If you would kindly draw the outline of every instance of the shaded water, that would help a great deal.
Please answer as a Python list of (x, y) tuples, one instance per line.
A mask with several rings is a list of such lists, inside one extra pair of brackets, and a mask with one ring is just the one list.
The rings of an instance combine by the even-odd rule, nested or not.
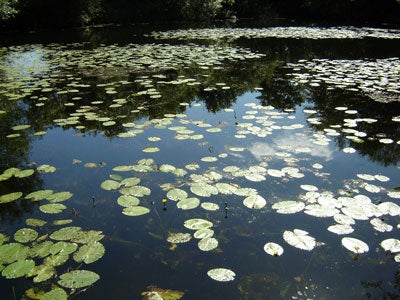
[[(307, 204), (324, 203), (323, 196), (336, 202), (327, 209), (346, 212), (343, 197), (367, 196), (375, 206), (383, 202), (398, 203), (400, 105), (397, 101), (386, 103), (375, 101), (364, 91), (333, 85), (325, 80), (297, 82), (291, 74), (311, 72), (291, 63), (315, 59), (344, 60), (398, 58), (399, 39), (326, 39), (322, 40), (269, 38), (226, 40), (158, 40), (149, 35), (153, 28), (104, 27), (66, 35), (66, 40), (32, 33), (33, 38), (13, 44), (6, 36), (7, 46), (0, 49), (2, 89), (0, 107), (1, 145), (0, 172), (12, 167), (36, 170), (31, 176), (20, 178), (13, 176), (0, 180), (0, 195), (21, 191), (24, 196), (13, 202), (0, 204), (1, 230), (12, 242), (15, 231), (26, 226), (25, 219), (36, 218), (48, 221), (46, 225), (34, 228), (42, 236), (62, 228), (51, 223), (55, 220), (71, 219), (69, 226), (79, 226), (86, 230), (100, 230), (103, 234), (104, 256), (90, 264), (75, 262), (72, 253), (66, 262), (57, 266), (53, 278), (36, 284), (30, 279), (1, 279), (1, 299), (21, 298), (26, 290), (34, 286), (48, 292), (59, 280), (59, 276), (74, 269), (95, 271), (101, 278), (87, 289), (64, 289), (76, 299), (138, 299), (148, 286), (184, 291), (187, 299), (291, 299), (345, 299), (400, 297), (399, 274), (395, 254), (386, 251), (379, 245), (383, 240), (398, 237), (399, 212), (368, 212), (356, 219), (352, 233), (338, 235), (326, 230), (335, 223), (334, 217), (315, 217), (302, 211), (291, 214), (279, 214), (272, 206), (279, 201), (294, 200)], [(151, 194), (140, 197), (140, 205), (149, 209), (149, 213), (135, 217), (122, 214), (123, 207), (116, 202), (124, 185), (114, 190), (103, 190), (100, 185), (111, 175), (140, 178), (140, 185), (151, 189)], [(211, 221), (218, 247), (210, 251), (200, 251), (197, 239), (175, 245), (166, 240), (170, 233), (195, 233), (184, 227), (185, 220), (201, 218)], [(194, 182), (201, 179), (211, 185), (227, 183), (243, 188), (252, 188), (266, 200), (266, 205), (248, 207), (243, 204), (244, 196), (221, 190), (208, 197), (193, 193)], [(49, 202), (23, 199), (27, 194), (44, 189), (72, 192), (74, 196), (61, 203), (67, 206), (60, 214), (45, 214), (38, 207)], [(168, 198), (165, 211), (162, 201), (172, 187), (183, 189), (192, 197), (220, 205), (217, 211), (209, 211), (200, 206), (185, 211), (177, 207), (177, 202)], [(307, 231), (319, 244), (311, 252), (290, 246), (283, 238), (283, 233), (295, 229)], [(341, 245), (342, 237), (358, 238), (369, 245), (368, 253), (355, 254)], [(231, 282), (215, 282), (206, 274), (212, 268), (228, 268), (237, 274)], [(133, 168), (126, 173), (113, 170), (116, 166), (137, 166), (143, 157), (154, 160), (145, 173)], [(274, 258), (262, 249), (267, 242), (277, 243), (284, 248), (283, 254)], [(394, 228), (387, 232), (376, 231), (370, 223), (375, 217)], [(378, 94), (377, 100), (399, 98), (397, 92)], [(55, 173), (39, 172), (36, 168), (42, 165), (56, 166)], [(180, 173), (164, 172), (161, 167), (166, 164), (182, 169)], [(314, 185), (320, 194), (309, 194), (301, 185)], [(44, 260), (32, 255), (22, 259), (33, 259), (38, 266)], [(11, 127), (28, 123), (30, 128), (19, 130)], [(297, 168), (296, 174), (283, 171), (285, 167)], [(223, 169), (229, 166), (238, 166), (234, 173)], [(376, 65), (378, 81), (384, 76)], [(199, 165), (194, 170), (189, 164)], [(208, 163), (206, 157), (216, 160)], [(31, 247), (37, 242), (26, 243)]]

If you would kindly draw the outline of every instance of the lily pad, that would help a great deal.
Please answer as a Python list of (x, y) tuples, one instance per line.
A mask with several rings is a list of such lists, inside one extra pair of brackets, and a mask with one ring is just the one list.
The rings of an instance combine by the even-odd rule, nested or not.
[(38, 234), (38, 232), (32, 229), (28, 228), (21, 228), (23, 229), (19, 229), (14, 235), (14, 239), (18, 242), (23, 243), (27, 243), (33, 241), (37, 238)]
[(35, 266), (35, 262), (32, 260), (22, 260), (13, 263), (4, 268), (2, 272), (2, 275), (8, 279), (23, 277), (24, 276), (32, 270)]
[(199, 206), (200, 202), (201, 201), (197, 198), (193, 197), (189, 198), (188, 198), (181, 200), (177, 203), (177, 207), (183, 210), (188, 210), (193, 209)]
[(149, 286), (147, 291), (141, 293), (142, 297), (143, 295), (143, 300), (159, 300), (163, 299), (168, 300), (177, 300), (181, 299), (184, 295), (185, 293), (181, 291), (175, 290), (163, 289), (153, 286)]
[(54, 193), (47, 197), (48, 200), (53, 203), (62, 202), (71, 198), (74, 195), (71, 192), (65, 191), (63, 192)]
[(25, 220), (26, 225), (34, 227), (40, 227), (46, 224), (47, 222), (43, 220), (34, 218), (29, 218)]
[(264, 251), (269, 254), (273, 256), (278, 256), (282, 255), (284, 251), (282, 247), (278, 244), (271, 242), (264, 244)]
[(207, 275), (214, 280), (222, 282), (234, 281), (236, 275), (232, 270), (224, 268), (214, 268), (216, 269), (212, 269), (207, 272)]
[(34, 276), (33, 281), (36, 283), (42, 282), (47, 280), (51, 278), (56, 272), (54, 266), (49, 265), (45, 264), (41, 264), (43, 265), (36, 266), (26, 275), (30, 277), (33, 276)]
[(316, 245), (316, 243), (315, 238), (311, 237), (307, 231), (302, 230), (298, 229), (294, 229), (293, 231), (285, 231), (283, 234), (283, 238), (286, 242), (292, 246), (303, 250), (307, 250), (309, 251), (313, 249)]
[(101, 188), (105, 190), (115, 190), (119, 188), (121, 184), (121, 183), (118, 182), (113, 180), (106, 180), (101, 183)]
[(34, 170), (32, 169), (27, 169), (25, 170), (20, 170), (15, 173), (14, 176), (18, 178), (23, 178), (31, 176), (33, 173), (34, 175)]
[(65, 227), (58, 230), (52, 233), (50, 236), (51, 239), (61, 241), (70, 240), (76, 237), (81, 231), (82, 230), (81, 227), (71, 226), (69, 227)]
[(73, 257), (76, 262), (83, 262), (87, 264), (93, 263), (94, 262), (100, 259), (104, 255), (105, 251), (105, 249), (103, 245), (99, 242), (92, 242), (94, 243), (86, 244), (80, 247), (78, 251), (74, 253)]
[(67, 208), (65, 205), (58, 203), (52, 203), (48, 204), (42, 205), (38, 208), (44, 213), (51, 214), (56, 214), (60, 213)]
[(140, 216), (149, 213), (150, 211), (147, 207), (137, 206), (131, 206), (123, 209), (122, 213), (125, 215), (130, 216)]
[(45, 164), (44, 164), (37, 167), (37, 171), (41, 173), (54, 173), (56, 170), (57, 169), (53, 166)]
[(347, 249), (353, 252), (358, 254), (360, 253), (364, 253), (369, 251), (369, 249), (368, 245), (364, 242), (358, 239), (353, 238), (349, 237), (343, 237), (341, 241), (342, 245)]
[(190, 219), (185, 221), (184, 224), (185, 227), (192, 230), (197, 230), (207, 228), (209, 228), (213, 226), (213, 223), (207, 220), (198, 218), (194, 218), (196, 219)]
[(117, 202), (120, 206), (126, 207), (135, 206), (139, 205), (140, 201), (137, 197), (132, 196), (128, 195), (120, 195), (122, 196), (118, 197)]
[(12, 263), (15, 261), (19, 261), (24, 260), (28, 257), (29, 249), (28, 247), (23, 245), (19, 243), (10, 243), (6, 244), (0, 245), (0, 264), (3, 264)]
[(191, 235), (188, 233), (170, 233), (167, 239), (168, 242), (173, 243), (185, 243), (191, 240)]
[(244, 199), (243, 204), (247, 207), (253, 209), (259, 209), (263, 208), (266, 204), (266, 201), (262, 196), (258, 195), (251, 195)]
[(203, 228), (198, 230), (193, 234), (194, 238), (199, 239), (203, 239), (207, 237), (212, 237), (214, 234), (214, 230), (213, 230), (209, 228)]
[(201, 202), (201, 207), (206, 210), (211, 211), (217, 211), (219, 209), (219, 205), (211, 202), (203, 202), (202, 204)]
[(12, 193), (11, 193), (3, 195), (0, 196), (0, 204), (2, 203), (6, 203), (14, 201), (22, 197), (23, 193), (21, 192), (14, 192)]
[(212, 195), (217, 195), (218, 193), (218, 189), (215, 187), (209, 184), (203, 183), (196, 183), (191, 185), (190, 189), (195, 195), (205, 197), (209, 197)]
[(187, 198), (188, 196), (187, 192), (181, 189), (175, 188), (170, 190), (169, 190), (166, 196), (167, 196), (167, 198), (171, 200), (176, 201), (182, 200)]
[(392, 238), (384, 240), (380, 243), (380, 244), (382, 248), (386, 251), (390, 251), (391, 253), (395, 253), (400, 252), (400, 240)]
[(25, 196), (26, 199), (32, 199), (32, 201), (40, 201), (49, 197), (53, 194), (53, 190), (40, 190), (32, 192)]
[(64, 287), (74, 289), (89, 286), (96, 282), (100, 277), (99, 275), (91, 271), (85, 270), (76, 270), (65, 273), (60, 276), (60, 281), (59, 279), (58, 284)]
[(62, 300), (67, 300), (68, 296), (66, 292), (63, 289), (59, 288), (55, 288), (50, 291), (44, 294), (40, 299), (41, 300), (55, 300), (53, 299)]
[(272, 205), (272, 208), (277, 210), (277, 213), (285, 214), (289, 214), (296, 213), (304, 209), (305, 205), (304, 202), (287, 200), (289, 201), (281, 201), (276, 203)]
[(205, 251), (210, 251), (216, 249), (218, 246), (218, 240), (213, 237), (205, 237), (198, 242), (198, 246), (200, 250)]

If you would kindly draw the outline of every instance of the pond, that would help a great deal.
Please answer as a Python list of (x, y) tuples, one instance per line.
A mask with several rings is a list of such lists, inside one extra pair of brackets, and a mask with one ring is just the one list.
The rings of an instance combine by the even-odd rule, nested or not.
[(1, 299), (222, 299), (351, 299), (400, 297), (399, 183), (400, 137), (400, 29), (353, 27), (177, 28), (158, 28), (147, 25), (121, 27), (112, 25), (73, 31), (34, 33), (22, 36), (3, 34), (0, 52), (0, 223)]

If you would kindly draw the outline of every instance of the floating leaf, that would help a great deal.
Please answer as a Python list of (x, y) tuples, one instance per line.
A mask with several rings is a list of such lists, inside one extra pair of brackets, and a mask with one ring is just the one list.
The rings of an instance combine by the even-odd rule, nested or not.
[(304, 213), (305, 213), (312, 216), (319, 217), (331, 217), (339, 213), (339, 210), (330, 206), (325, 206), (318, 204), (310, 204), (305, 207), (305, 209)]
[(93, 243), (100, 240), (104, 237), (104, 235), (102, 231), (94, 230), (90, 230), (86, 231), (79, 231), (76, 236), (71, 239), (71, 241), (78, 243), (82, 243), (87, 244)]
[(118, 182), (113, 180), (106, 180), (101, 183), (101, 188), (105, 190), (115, 190), (119, 188), (121, 184), (121, 183)]
[(316, 186), (310, 185), (301, 185), (300, 187), (304, 190), (309, 192), (313, 192), (318, 191), (318, 188)]
[(218, 194), (218, 189), (215, 187), (209, 184), (203, 183), (196, 183), (191, 185), (190, 189), (195, 195), (205, 197), (211, 197), (209, 196), (214, 195)]
[(43, 258), (51, 254), (50, 253), (51, 247), (55, 244), (51, 241), (45, 241), (42, 243), (40, 243), (33, 246), (30, 250), (30, 256), (33, 257), (38, 257)]
[(281, 201), (276, 203), (272, 205), (272, 208), (277, 210), (277, 213), (285, 214), (289, 214), (296, 213), (304, 209), (305, 205), (304, 202), (287, 200), (289, 201)]
[(46, 264), (54, 267), (57, 266), (63, 265), (69, 258), (69, 254), (59, 253), (58, 253), (55, 255), (47, 256), (44, 261), (44, 264)]
[(157, 147), (148, 147), (150, 148), (146, 148), (142, 150), (142, 151), (146, 153), (151, 153), (158, 152), (161, 150)]
[(51, 278), (56, 272), (54, 266), (45, 264), (41, 264), (43, 265), (36, 266), (26, 275), (30, 277), (34, 276), (33, 281), (36, 283), (42, 282), (47, 280)]
[(45, 164), (44, 164), (37, 167), (37, 171), (41, 173), (54, 173), (56, 170), (57, 169), (53, 166)]
[(348, 234), (352, 233), (354, 230), (350, 225), (346, 224), (337, 224), (328, 227), (327, 230), (331, 232), (339, 235)]
[(266, 201), (262, 196), (258, 195), (251, 195), (244, 199), (243, 204), (247, 207), (253, 209), (259, 209), (263, 208), (266, 204)]
[(126, 207), (135, 206), (139, 205), (140, 201), (137, 197), (132, 196), (128, 195), (120, 195), (122, 196), (118, 197), (117, 202), (120, 206)]
[(188, 233), (170, 233), (167, 239), (168, 242), (173, 243), (185, 243), (191, 240), (191, 235)]
[(202, 204), (201, 202), (201, 207), (206, 210), (211, 211), (215, 211), (219, 209), (219, 205), (214, 203), (208, 202), (203, 202)]
[(55, 214), (60, 213), (67, 208), (65, 205), (58, 203), (52, 203), (48, 204), (42, 205), (38, 208), (43, 212), (49, 214)]
[(392, 231), (393, 228), (394, 227), (386, 223), (379, 218), (374, 218), (370, 220), (370, 224), (373, 225), (374, 229), (380, 232), (388, 232)]
[(303, 250), (307, 250), (309, 251), (313, 249), (316, 245), (316, 242), (314, 238), (310, 236), (308, 232), (303, 230), (298, 229), (294, 229), (294, 231), (285, 231), (283, 234), (283, 238), (286, 242), (292, 246)]
[(71, 198), (74, 195), (70, 192), (65, 191), (63, 192), (54, 193), (47, 197), (48, 200), (53, 203), (62, 202)]
[(200, 202), (201, 201), (197, 198), (193, 197), (189, 198), (188, 198), (181, 200), (177, 203), (177, 207), (183, 210), (188, 210), (193, 209), (199, 206)]
[(32, 199), (32, 201), (39, 201), (45, 199), (46, 199), (52, 195), (53, 194), (53, 190), (37, 190), (39, 191), (32, 192), (25, 196), (26, 199)]
[(169, 190), (166, 196), (167, 196), (167, 198), (171, 200), (176, 201), (182, 200), (187, 198), (188, 196), (187, 192), (181, 189), (175, 188), (170, 190)]
[(27, 169), (25, 170), (20, 170), (15, 173), (14, 176), (18, 178), (23, 178), (31, 176), (33, 173), (34, 175), (34, 170), (32, 169)]
[(205, 237), (198, 242), (198, 246), (200, 250), (205, 251), (210, 251), (216, 249), (218, 245), (218, 240), (212, 237)]
[(131, 206), (123, 209), (122, 213), (125, 215), (130, 216), (140, 216), (149, 213), (150, 211), (148, 208), (140, 206)]
[(76, 270), (65, 273), (60, 276), (60, 281), (59, 279), (58, 284), (64, 287), (74, 289), (89, 286), (96, 282), (100, 277), (99, 275), (91, 271), (83, 270)]
[(282, 255), (284, 251), (282, 247), (278, 244), (271, 242), (264, 244), (264, 251), (269, 254), (273, 256), (278, 256)]
[(55, 288), (50, 291), (44, 294), (40, 299), (41, 300), (55, 300), (53, 299), (62, 300), (67, 300), (68, 296), (66, 292), (63, 289), (59, 288)]
[(212, 237), (214, 234), (214, 230), (213, 230), (209, 228), (204, 228), (196, 231), (195, 232), (193, 236), (197, 239), (203, 239), (207, 237)]
[(28, 256), (29, 250), (29, 248), (19, 243), (10, 243), (6, 244), (0, 245), (0, 264), (4, 264), (11, 263), (15, 261), (25, 260)]
[(364, 242), (358, 239), (353, 238), (349, 237), (343, 237), (341, 241), (342, 245), (347, 249), (353, 252), (358, 254), (360, 253), (364, 253), (369, 251), (369, 249), (368, 245)]
[(105, 248), (104, 247), (101, 243), (97, 242), (92, 242), (94, 243), (87, 244), (80, 247), (78, 251), (74, 253), (73, 257), (76, 262), (83, 262), (87, 264), (93, 263), (94, 262), (98, 260), (103, 256), (105, 252)]
[(73, 253), (78, 247), (79, 246), (75, 243), (70, 243), (61, 241), (61, 242), (54, 243), (50, 249), (50, 253), (54, 255), (60, 253), (68, 255), (69, 254)]
[(384, 240), (380, 243), (380, 244), (382, 248), (386, 251), (390, 251), (391, 253), (395, 253), (400, 252), (400, 240), (392, 238)]
[[(128, 194), (133, 196), (140, 197), (147, 196), (151, 194), (151, 190), (149, 188), (142, 186), (137, 186), (139, 185), (135, 186), (134, 186), (127, 188), (127, 192)], [(119, 191), (126, 191), (123, 189)], [(125, 192), (122, 193), (125, 194)]]
[(163, 299), (168, 300), (178, 300), (182, 298), (185, 293), (181, 291), (176, 290), (162, 289), (154, 286), (150, 286), (148, 287), (147, 287), (149, 291), (142, 292), (143, 300), (154, 300), (158, 299), (159, 300)]
[(82, 230), (81, 227), (71, 226), (69, 227), (62, 228), (52, 233), (50, 236), (51, 239), (61, 241), (70, 240), (77, 236), (81, 231)]
[(0, 196), (0, 204), (2, 203), (6, 203), (14, 201), (22, 197), (23, 193), (21, 192), (15, 192), (11, 193)]
[(35, 262), (32, 260), (20, 260), (22, 261), (17, 261), (9, 265), (3, 269), (2, 274), (2, 275), (8, 279), (23, 277), (24, 276), (32, 270), (35, 266)]
[(207, 275), (214, 280), (222, 282), (234, 281), (236, 275), (232, 270), (224, 268), (214, 268), (216, 269), (212, 269), (207, 272)]
[(196, 219), (190, 219), (185, 221), (184, 224), (185, 227), (192, 230), (197, 230), (207, 228), (209, 228), (213, 226), (213, 223), (207, 220), (198, 218), (194, 218)]
[(32, 229), (28, 228), (21, 228), (23, 229), (19, 229), (14, 235), (14, 239), (18, 242), (25, 243), (30, 242), (36, 239), (38, 235), (38, 232)]
[(140, 178), (134, 177), (129, 177), (131, 178), (126, 178), (121, 181), (121, 185), (125, 185), (123, 186), (130, 187), (135, 186), (140, 183)]
[(39, 219), (31, 218), (29, 218), (25, 220), (26, 225), (34, 227), (40, 227), (46, 224), (47, 222), (43, 220)]

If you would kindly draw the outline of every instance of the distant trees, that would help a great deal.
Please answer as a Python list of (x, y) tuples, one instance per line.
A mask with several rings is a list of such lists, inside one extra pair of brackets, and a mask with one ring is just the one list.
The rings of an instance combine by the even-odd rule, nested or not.
[(0, 25), (7, 25), (12, 28), (19, 27), (29, 28), (54, 27), (67, 27), (106, 23), (162, 22), (193, 20), (208, 20), (228, 18), (235, 16), (239, 18), (249, 18), (267, 21), (277, 17), (311, 21), (348, 22), (362, 21), (400, 23), (400, 0), (385, 0), (379, 1), (361, 0), (220, 0), (106, 0), (49, 0), (0, 0)]

